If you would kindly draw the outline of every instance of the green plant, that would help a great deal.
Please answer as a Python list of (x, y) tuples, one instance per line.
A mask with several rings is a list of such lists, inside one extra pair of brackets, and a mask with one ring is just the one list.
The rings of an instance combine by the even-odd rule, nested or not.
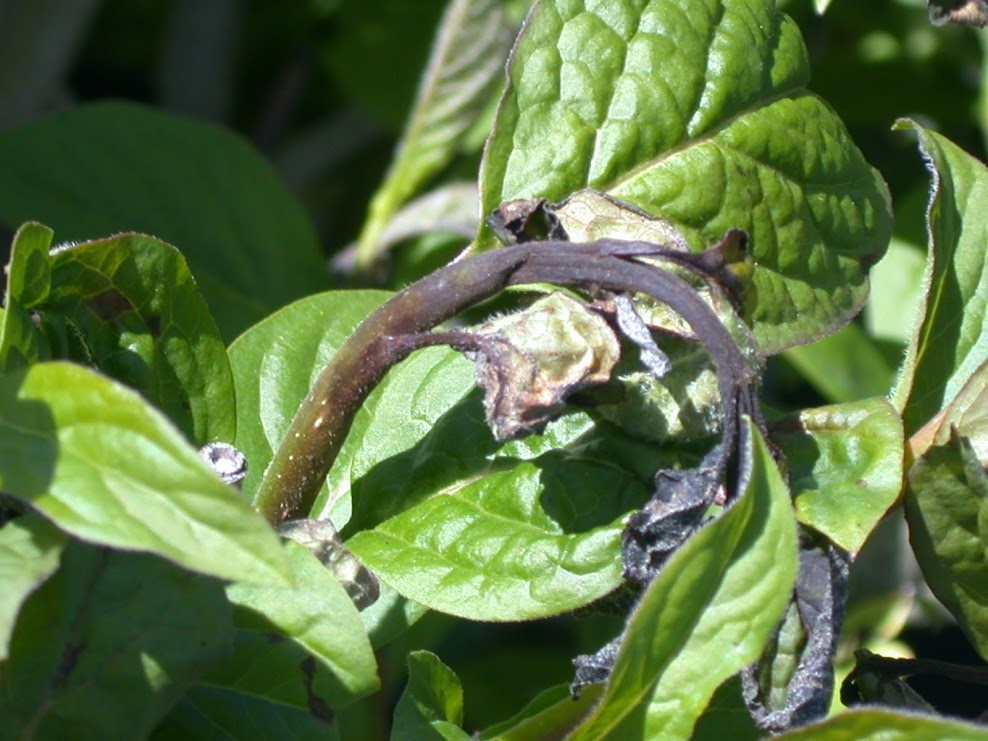
[[(985, 738), (983, 729), (939, 714), (899, 678), (922, 670), (968, 679), (981, 673), (929, 662), (896, 663), (861, 652), (841, 696), (883, 706), (833, 713), (835, 665), (864, 640), (843, 626), (849, 567), (884, 517), (904, 512), (924, 578), (982, 658), (988, 650), (983, 519), (986, 365), (983, 218), (988, 181), (984, 165), (934, 129), (904, 118), (895, 127), (915, 133), (934, 182), (927, 215), (930, 245), (915, 324), (902, 330), (906, 354), (894, 386), (876, 326), (894, 325), (901, 297), (869, 293), (869, 271), (889, 251), (876, 282), (916, 260), (893, 230), (889, 190), (834, 109), (809, 88), (809, 53), (797, 24), (770, 0), (535, 2), (508, 53), (524, 3), (450, 0), (406, 128), (353, 251), (355, 270), (365, 277), (389, 261), (403, 290), (327, 289), (316, 232), (302, 208), (256, 152), (231, 133), (128, 103), (92, 103), (0, 132), (0, 221), (21, 225), (13, 236), (0, 334), (0, 738), (375, 738), (390, 727), (391, 739), (467, 739), (461, 679), (429, 647), (475, 624), (543, 623), (562, 634), (540, 694), (508, 704), (503, 686), (538, 671), (517, 645), (500, 654), (476, 727), (482, 739), (755, 737), (772, 732), (787, 738)], [(780, 353), (833, 403), (792, 410), (761, 401)], [(232, 442), (250, 464), (240, 492), (210, 470), (203, 445)], [(454, 171), (486, 135), (474, 197)], [(936, 3), (933, 19), (980, 21), (980, 3)], [(462, 253), (462, 208), (478, 198), (485, 218)], [(881, 633), (879, 621), (853, 601), (847, 622), (867, 638)], [(329, 4), (317, 13), (361, 14)], [(854, 321), (867, 303), (871, 328)]]

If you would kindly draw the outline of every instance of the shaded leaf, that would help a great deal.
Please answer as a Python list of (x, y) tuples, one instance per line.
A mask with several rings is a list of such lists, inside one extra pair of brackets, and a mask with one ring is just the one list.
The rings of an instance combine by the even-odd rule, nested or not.
[(145, 736), (199, 674), (228, 651), (232, 634), (229, 608), (220, 582), (182, 570), (153, 556), (111, 551), (71, 541), (64, 552), (60, 570), (26, 602), (12, 639), (9, 660), (0, 666), (0, 717), (4, 718), (0, 734), (4, 738), (57, 738), (61, 739), (130, 738)]
[(728, 737), (735, 741), (761, 741), (765, 735), (754, 723), (741, 695), (740, 679), (734, 676), (719, 687), (703, 713), (698, 720), (691, 736), (691, 741), (720, 741)]
[(32, 505), (64, 531), (82, 539), (116, 547), (156, 553), (190, 569), (223, 578), (282, 585), (287, 575), (283, 555), (271, 527), (230, 487), (225, 486), (168, 421), (134, 392), (78, 365), (58, 362), (37, 364), (28, 369), (0, 377), (0, 489)]
[(185, 256), (225, 338), (230, 339), (276, 307), (326, 286), (325, 273), (313, 228), (306, 215), (267, 164), (244, 140), (228, 131), (185, 120), (131, 103), (96, 103), (61, 112), (32, 123), (0, 132), (0, 219), (12, 225), (34, 218), (51, 226), (62, 240), (86, 240), (124, 231), (146, 232), (177, 246)]
[(254, 698), (263, 698), (306, 710), (325, 723), (331, 722), (337, 709), (376, 689), (379, 685), (375, 659), (360, 616), (346, 592), (329, 571), (304, 547), (288, 541), (285, 546), (295, 585), (281, 588), (238, 584), (228, 586), (227, 595), (235, 606), (234, 619), (237, 630), (232, 655), (218, 665), (202, 680), (205, 685), (232, 690)]
[(413, 651), (408, 656), (408, 683), (395, 709), (390, 741), (426, 741), (434, 739), (445, 739), (449, 741), (469, 741), (470, 735), (460, 728), (463, 718), (463, 695), (459, 679), (438, 657), (428, 651)]
[(907, 436), (911, 435), (932, 417), (946, 407), (975, 370), (988, 359), (988, 272), (986, 268), (984, 244), (988, 226), (984, 216), (988, 211), (988, 172), (984, 165), (942, 136), (904, 118), (895, 127), (915, 131), (933, 181), (928, 216), (930, 247), (924, 282), (924, 297), (893, 399), (903, 416)]
[(988, 476), (969, 441), (954, 431), (946, 443), (932, 447), (913, 465), (908, 474), (908, 486), (904, 502), (911, 542), (926, 581), (936, 596), (952, 613), (980, 655), (988, 659), (988, 505)]
[(214, 741), (270, 741), (275, 738), (281, 741), (338, 741), (340, 737), (334, 725), (328, 725), (308, 712), (282, 703), (229, 690), (199, 686), (190, 689), (151, 735), (152, 741), (187, 741), (191, 739)]
[(592, 715), (569, 737), (573, 739), (624, 738), (679, 739), (688, 737), (694, 724), (721, 683), (759, 656), (788, 602), (796, 574), (796, 529), (786, 488), (764, 443), (749, 421), (747, 427), (746, 458), (750, 463), (750, 473), (742, 496), (724, 515), (699, 531), (668, 562), (643, 595), (642, 601), (631, 617), (602, 700)]
[(0, 593), (0, 663), (7, 658), (10, 638), (23, 602), (57, 570), (61, 554), (66, 542), (65, 536), (41, 517), (34, 513), (15, 518), (0, 529), (0, 584), (4, 585)]
[(901, 420), (892, 405), (883, 397), (807, 410), (773, 424), (772, 439), (785, 453), (797, 517), (805, 524), (818, 531), (851, 553), (859, 551), (872, 531), (899, 497), (902, 485), (904, 448)]
[(886, 254), (870, 271), (871, 291), (863, 314), (865, 326), (870, 337), (906, 344), (912, 335), (922, 294), (922, 277), (926, 260), (926, 250), (916, 244), (894, 237)]
[(371, 201), (368, 216), (359, 240), (358, 263), (368, 264), (380, 248), (379, 241), (383, 231), (397, 210), (429, 178), (434, 175), (452, 159), (462, 138), (484, 106), (497, 82), (512, 39), (512, 25), (509, 21), (503, 0), (450, 0), (440, 22), (429, 62), (420, 83), (415, 103), (409, 115), (393, 161), (384, 181)]
[(865, 709), (841, 713), (822, 722), (772, 737), (778, 741), (844, 741), (849, 738), (864, 741), (941, 741), (946, 738), (955, 741), (985, 741), (988, 737), (988, 731), (982, 727), (955, 720), (912, 713), (898, 712), (879, 709)]
[[(782, 354), (818, 392), (828, 400), (835, 403), (856, 401), (870, 397), (887, 395), (895, 380), (895, 369), (878, 349), (874, 340), (856, 323), (850, 323), (835, 333), (813, 343), (788, 349)], [(894, 312), (901, 313), (901, 308), (897, 307)]]
[(573, 697), (567, 684), (548, 689), (541, 693), (513, 717), (479, 733), (479, 738), (483, 741), (539, 741), (550, 738), (562, 738), (587, 715), (599, 699), (602, 686), (592, 686), (585, 689), (577, 699)]
[[(733, 227), (749, 232), (755, 261), (754, 288), (746, 297), (745, 316), (766, 353), (813, 340), (842, 326), (859, 310), (869, 290), (865, 269), (882, 255), (892, 231), (888, 195), (882, 179), (866, 163), (837, 117), (824, 102), (805, 90), (809, 72), (805, 48), (795, 25), (768, 0), (708, 0), (683, 7), (660, 0), (638, 0), (588, 6), (555, 0), (536, 4), (513, 50), (508, 67), (509, 85), (501, 103), (480, 173), (482, 212), (489, 213), (505, 200), (542, 197), (555, 202), (587, 186), (633, 204), (673, 225), (699, 251)], [(494, 247), (493, 233), (482, 229), (477, 242), (481, 249)]]

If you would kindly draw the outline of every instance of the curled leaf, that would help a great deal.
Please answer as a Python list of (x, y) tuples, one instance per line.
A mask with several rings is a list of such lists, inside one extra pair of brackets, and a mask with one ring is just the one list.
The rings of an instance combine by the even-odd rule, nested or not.
[(498, 440), (508, 440), (529, 432), (541, 430), (549, 420), (560, 413), (565, 399), (575, 391), (608, 381), (620, 354), (620, 347), (613, 331), (606, 321), (580, 302), (557, 291), (520, 312), (496, 319), (475, 329), (476, 346), (467, 354), (477, 363), (477, 383), (485, 390), (485, 414)]

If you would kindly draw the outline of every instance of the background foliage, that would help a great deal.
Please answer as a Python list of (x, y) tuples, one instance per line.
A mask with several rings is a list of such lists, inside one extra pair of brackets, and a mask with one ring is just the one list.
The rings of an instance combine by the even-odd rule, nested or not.
[[(573, 655), (595, 651), (623, 622), (610, 615), (560, 615), (612, 590), (621, 580), (614, 554), (622, 516), (648, 496), (648, 476), (664, 463), (663, 452), (580, 412), (555, 423), (544, 436), (496, 446), (483, 424), (471, 366), (450, 350), (419, 353), (371, 396), (316, 508), (345, 527), (357, 553), (422, 604), (401, 600), (387, 585), (377, 607), (359, 614), (337, 582), (294, 545), (282, 546), (243, 502), (210, 478), (166, 416), (195, 442), (233, 437), (255, 465), (244, 489), (249, 493), (323, 360), (386, 292), (319, 294), (328, 289), (395, 289), (455, 257), (477, 234), (478, 198), (486, 211), (506, 195), (561, 198), (586, 185), (629, 198), (636, 183), (616, 177), (655, 153), (617, 151), (588, 174), (527, 162), (516, 168), (497, 150), (524, 145), (522, 116), (509, 105), (494, 112), (503, 87), (502, 62), (530, 4), (520, 0), (474, 2), (437, 40), (445, 0), (300, 0), (285, 4), (215, 0), (0, 0), (0, 246), (11, 245), (0, 359), (4, 413), (28, 422), (16, 430), (20, 444), (0, 446), (0, 481), (48, 518), (33, 514), (9, 522), (0, 537), (0, 620), (22, 614), (11, 634), (0, 640), (0, 682), (12, 698), (0, 710), (31, 725), (38, 737), (72, 738), (88, 703), (73, 700), (64, 665), (87, 634), (112, 644), (128, 621), (159, 620), (166, 629), (153, 640), (138, 635), (116, 656), (122, 670), (113, 700), (126, 696), (134, 714), (106, 718), (105, 736), (268, 738), (290, 727), (298, 738), (321, 737), (330, 709), (340, 738), (464, 738), (462, 729), (564, 725), (585, 708), (543, 689), (571, 681)], [(968, 266), (980, 248), (988, 95), (983, 76), (985, 35), (959, 26), (933, 27), (920, 0), (827, 4), (824, 15), (806, 0), (778, 4), (794, 21), (780, 36), (802, 34), (807, 57), (796, 54), (779, 89), (743, 91), (751, 96), (737, 106), (756, 114), (785, 94), (810, 108), (791, 114), (819, 125), (842, 121), (866, 162), (882, 174), (896, 206), (888, 256), (871, 271), (872, 289), (861, 317), (821, 342), (784, 349), (846, 321), (866, 292), (855, 284), (808, 325), (795, 326), (799, 307), (749, 306), (759, 340), (781, 353), (769, 359), (763, 393), (779, 416), (804, 411), (798, 424), (784, 426), (797, 515), (856, 552), (885, 507), (849, 523), (823, 492), (893, 498), (903, 472), (880, 464), (880, 450), (897, 439), (897, 417), (882, 395), (901, 406), (911, 436), (953, 399), (946, 418), (917, 449), (905, 511), (931, 513), (932, 532), (916, 547), (939, 607), (904, 544), (901, 510), (864, 547), (852, 573), (852, 601), (839, 659), (849, 669), (852, 650), (865, 646), (975, 664), (984, 654), (985, 598), (951, 573), (929, 578), (935, 564), (983, 562), (980, 514), (969, 494), (984, 491), (983, 473), (950, 422), (976, 442), (983, 437), (977, 410), (982, 386), (982, 314), (957, 329), (954, 315), (983, 293), (978, 272)], [(450, 533), (422, 525), (435, 517), (423, 492), (455, 492), (450, 498), (472, 520), (474, 550), (455, 554), (455, 579), (465, 590), (487, 579), (489, 600), (465, 603), (438, 555)], [(486, 573), (487, 544), (524, 527), (517, 560), (573, 558), (539, 581), (510, 580), (502, 575), (521, 568), (505, 556), (499, 575)], [(746, 213), (741, 202), (701, 220), (673, 200), (655, 205), (697, 246), (715, 239)], [(947, 245), (924, 279), (930, 177), (915, 141), (938, 172), (942, 205), (931, 223), (933, 244)], [(974, 717), (984, 708), (956, 688), (920, 687), (939, 710)], [(737, 690), (711, 676), (692, 699), (736, 717)], [(787, 255), (788, 266), (764, 265), (755, 280), (764, 296), (813, 262)], [(894, 727), (900, 718), (846, 714), (819, 736)], [(922, 304), (919, 285), (944, 286), (916, 338), (908, 308)], [(560, 144), (579, 140), (550, 110), (535, 130)], [(100, 481), (83, 511), (61, 494), (81, 480)], [(739, 511), (719, 524), (722, 539), (754, 539)], [(768, 556), (757, 547), (708, 565), (711, 574)], [(102, 376), (49, 358), (75, 360), (102, 371), (154, 401), (163, 414), (141, 403), (141, 397)], [(564, 502), (561, 493), (589, 480), (610, 495)], [(847, 244), (848, 255), (880, 254), (887, 225), (877, 224), (875, 242)], [(94, 239), (79, 250), (48, 253), (52, 232), (23, 222), (36, 219), (54, 231), (54, 244)], [(924, 500), (926, 482), (948, 482), (957, 499)], [(552, 616), (527, 624), (480, 624), (469, 620), (498, 620), (508, 604), (515, 619)], [(935, 531), (963, 524), (969, 541), (940, 543)], [(609, 728), (607, 695), (583, 733)], [(653, 193), (677, 173), (637, 171)], [(74, 390), (62, 407), (36, 401), (64, 387)], [(766, 498), (745, 505), (770, 512), (779, 492), (765, 483)], [(707, 712), (696, 731), (717, 733), (718, 712)], [(484, 139), (498, 121), (477, 194)], [(719, 128), (737, 113), (728, 104), (706, 125)], [(58, 326), (36, 326), (38, 312), (69, 318)], [(671, 664), (668, 681), (692, 681), (688, 668)], [(147, 458), (112, 460), (112, 451), (149, 450)], [(643, 638), (663, 617), (639, 612)], [(71, 681), (82, 684), (99, 667), (80, 664)], [(655, 588), (654, 603), (672, 599), (670, 579)], [(836, 274), (858, 281), (861, 266), (842, 263)], [(665, 662), (670, 646), (650, 645), (641, 650)], [(780, 538), (790, 523), (765, 515)], [(766, 482), (774, 475), (767, 455), (758, 462)], [(642, 710), (655, 734), (661, 711)], [(267, 633), (290, 634), (294, 640), (272, 645)], [(709, 605), (733, 597), (711, 588)], [(288, 571), (307, 575), (304, 584), (286, 581)], [(506, 722), (531, 701), (520, 724)]]

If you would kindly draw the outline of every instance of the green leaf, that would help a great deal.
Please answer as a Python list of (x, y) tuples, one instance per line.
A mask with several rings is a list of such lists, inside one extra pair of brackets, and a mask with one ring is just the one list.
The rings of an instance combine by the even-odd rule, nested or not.
[(395, 709), (390, 741), (425, 741), (435, 739), (444, 739), (448, 741), (469, 741), (470, 735), (460, 728), (463, 718), (463, 695), (459, 679), (438, 657), (427, 651), (414, 651), (408, 655), (408, 683)]
[[(630, 0), (592, 5), (548, 0), (534, 6), (507, 65), (509, 81), (483, 161), (480, 182), (483, 214), (509, 199), (544, 197), (555, 202), (582, 188), (591, 187), (665, 219), (686, 236), (693, 250), (703, 249), (733, 227), (748, 230), (756, 265), (744, 312), (765, 352), (774, 352), (836, 330), (857, 313), (868, 294), (867, 267), (882, 255), (892, 230), (888, 194), (881, 178), (865, 161), (832, 109), (805, 89), (809, 74), (806, 50), (794, 22), (776, 10), (774, 0), (707, 0), (691, 3), (687, 14), (680, 5), (657, 0)], [(484, 228), (478, 236), (479, 249), (494, 247), (494, 234)]]
[(256, 697), (233, 691), (201, 686), (197, 686), (190, 689), (151, 735), (152, 741), (188, 741), (192, 739), (207, 739), (211, 741), (317, 741), (341, 741), (336, 727), (318, 719), (307, 710), (303, 710), (261, 697)]
[(699, 718), (691, 735), (691, 741), (721, 741), (726, 738), (730, 738), (734, 741), (759, 741), (765, 737), (764, 733), (757, 728), (743, 700), (741, 684), (739, 677), (733, 677), (720, 686), (710, 701), (704, 712)]
[(552, 738), (564, 738), (566, 733), (576, 726), (592, 709), (599, 699), (603, 687), (599, 685), (591, 685), (584, 689), (577, 699), (572, 696), (569, 685), (562, 685), (546, 690), (538, 695), (515, 716), (479, 733), (479, 738), (483, 741), (541, 741)]
[(15, 519), (0, 528), (0, 584), (4, 585), (0, 595), (0, 663), (7, 659), (10, 637), (13, 632), (18, 614), (24, 601), (57, 570), (60, 557), (67, 538), (37, 514), (28, 514)]
[(87, 369), (63, 362), (37, 364), (26, 370), (0, 377), (0, 489), (32, 505), (60, 528), (82, 539), (115, 547), (156, 553), (190, 569), (228, 579), (279, 585), (285, 582), (287, 572), (280, 546), (270, 526), (231, 488), (224, 485), (186, 442), (178, 430), (134, 392)]
[(98, 103), (71, 109), (25, 125), (0, 132), (0, 220), (14, 225), (33, 218), (52, 226), (60, 239), (85, 240), (125, 231), (143, 231), (175, 245), (183, 252), (226, 339), (230, 339), (278, 306), (326, 286), (325, 271), (312, 224), (266, 162), (242, 138), (222, 130), (128, 103)]
[(464, 135), (489, 98), (497, 82), (513, 36), (503, 0), (450, 0), (439, 26), (428, 65), (421, 80), (416, 100), (408, 119), (394, 158), (384, 181), (371, 201), (368, 217), (359, 239), (357, 261), (366, 266), (379, 250), (379, 238), (396, 211), (426, 181), (451, 161)]
[(850, 738), (859, 741), (942, 741), (947, 738), (953, 741), (987, 741), (988, 731), (983, 727), (955, 720), (912, 713), (896, 712), (880, 709), (864, 709), (844, 712), (819, 723), (807, 726), (773, 737), (774, 741), (845, 741)]
[(621, 584), (620, 539), (623, 515), (649, 498), (649, 486), (609, 461), (576, 455), (548, 454), (508, 469), (489, 473), (477, 481), (445, 490), (371, 530), (360, 531), (347, 543), (356, 555), (402, 595), (442, 612), (476, 620), (498, 621), (532, 619), (572, 610), (605, 595)]
[(232, 655), (216, 666), (202, 682), (206, 685), (305, 709), (324, 722), (331, 721), (335, 710), (378, 688), (376, 662), (360, 616), (344, 589), (326, 568), (305, 548), (289, 541), (285, 546), (294, 581), (291, 587), (272, 587), (238, 584), (228, 586), (227, 595), (235, 606), (234, 617), (237, 630)]
[(745, 456), (751, 471), (739, 500), (716, 521), (703, 528), (673, 555), (646, 591), (629, 622), (603, 698), (592, 715), (568, 738), (574, 740), (609, 738), (681, 739), (689, 737), (694, 724), (721, 683), (758, 657), (789, 601), (797, 570), (796, 528), (786, 487), (764, 442), (749, 421)]
[(811, 344), (787, 349), (783, 355), (819, 393), (831, 402), (851, 402), (870, 397), (887, 395), (894, 382), (895, 371), (873, 341), (857, 323), (850, 323), (837, 332)]
[[(311, 514), (315, 518), (330, 515), (338, 529), (368, 529), (435, 493), (473, 481), (491, 471), (497, 458), (526, 460), (571, 443), (595, 427), (587, 414), (571, 414), (549, 425), (545, 433), (500, 446), (486, 426), (479, 391), (475, 391), (473, 366), (456, 352), (441, 347), (419, 351), (390, 372), (363, 405)], [(340, 291), (310, 297), (281, 310), (243, 335), (229, 349), (238, 406), (238, 446), (252, 464), (243, 488), (252, 496), (268, 463), (318, 372), (359, 322), (391, 294), (375, 291)], [(658, 453), (629, 442), (635, 454), (626, 456), (648, 466)]]
[[(19, 366), (19, 355), (31, 362), (44, 358), (71, 359), (88, 364), (140, 391), (197, 443), (233, 439), (236, 425), (233, 381), (223, 341), (182, 255), (174, 247), (151, 237), (130, 234), (58, 248), (49, 255), (43, 235), (51, 233), (43, 227), (28, 224), (19, 232), (9, 273), (8, 302), (10, 325), (23, 326), (27, 310), (39, 313), (45, 348), (14, 353), (17, 335), (0, 341), (0, 358), (8, 351), (7, 369)], [(26, 252), (32, 238), (36, 246)]]
[(952, 429), (947, 442), (930, 448), (910, 469), (905, 500), (905, 513), (910, 529), (911, 542), (926, 581), (936, 596), (952, 613), (980, 655), (988, 659), (988, 476), (969, 441)]
[(863, 314), (865, 326), (869, 335), (876, 338), (892, 341), (905, 345), (911, 337), (922, 294), (923, 274), (927, 251), (916, 244), (893, 236), (886, 254), (870, 271), (871, 291)]
[(931, 418), (947, 406), (972, 374), (988, 357), (988, 272), (985, 259), (986, 214), (988, 210), (988, 172), (984, 165), (945, 138), (909, 120), (899, 120), (895, 128), (915, 131), (933, 181), (928, 217), (930, 247), (924, 282), (924, 297), (894, 396), (894, 403), (902, 412), (907, 436), (911, 435)]
[[(363, 405), (311, 515), (330, 516), (339, 529), (357, 533), (346, 545), (403, 596), (432, 608), (481, 619), (505, 620), (538, 617), (578, 607), (616, 587), (620, 583), (619, 540), (621, 518), (648, 498), (652, 475), (668, 452), (637, 444), (606, 425), (595, 425), (587, 414), (570, 414), (551, 424), (543, 435), (500, 445), (487, 428), (472, 365), (453, 351), (434, 347), (415, 354), (392, 371)], [(312, 297), (286, 308), (241, 337), (229, 350), (237, 385), (239, 430), (238, 443), (256, 470), (262, 471), (319, 369), (363, 316), (387, 296), (371, 292), (341, 292)], [(448, 557), (458, 570), (440, 590), (434, 584), (450, 568)], [(469, 532), (459, 541), (452, 529), (442, 534), (440, 523), (459, 531), (469, 524)], [(487, 580), (495, 580), (507, 590), (477, 589)], [(247, 491), (256, 489), (258, 477), (247, 477)], [(430, 569), (415, 568), (420, 556), (430, 562)], [(429, 517), (431, 526), (419, 531), (418, 521)], [(399, 530), (409, 538), (406, 544), (393, 538)], [(408, 558), (395, 559), (395, 550), (407, 550)], [(486, 561), (496, 551), (504, 554), (493, 562)], [(558, 563), (561, 568), (546, 570), (549, 563)], [(558, 452), (571, 444), (572, 452)]]
[(901, 419), (885, 397), (806, 410), (773, 425), (772, 441), (783, 450), (790, 470), (789, 475), (797, 517), (803, 523), (822, 533), (847, 551), (856, 553), (899, 496), (902, 486), (904, 444)]
[(9, 660), (0, 666), (0, 739), (51, 739), (138, 738), (146, 736), (198, 674), (229, 650), (231, 632), (230, 612), (220, 583), (178, 568), (156, 557), (96, 548), (72, 540), (66, 548), (59, 571), (26, 601), (12, 639)]
[(21, 226), (15, 235), (12, 243), (10, 260), (7, 266), (7, 279), (3, 318), (0, 324), (0, 372), (8, 372), (50, 357), (50, 349), (44, 336), (35, 325), (28, 308), (31, 303), (46, 300), (51, 282), (51, 268), (48, 253), (53, 233), (50, 229), (34, 222), (29, 222)]

